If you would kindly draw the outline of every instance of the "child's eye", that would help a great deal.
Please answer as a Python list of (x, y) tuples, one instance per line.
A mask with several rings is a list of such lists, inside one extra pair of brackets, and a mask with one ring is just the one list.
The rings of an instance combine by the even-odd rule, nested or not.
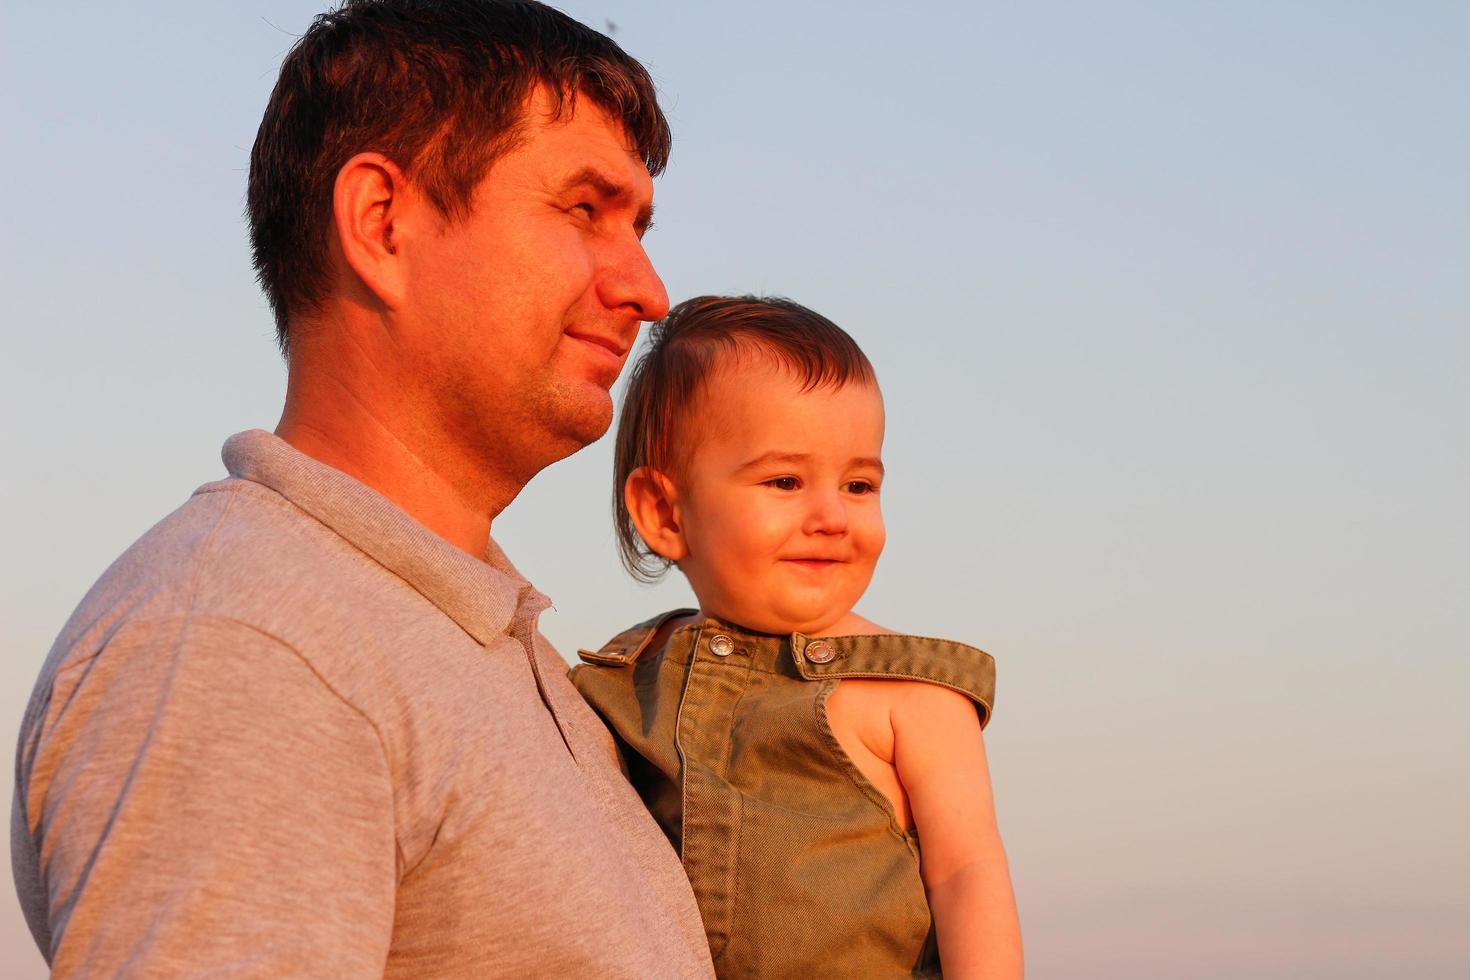
[(789, 476), (783, 476), (766, 481), (766, 485), (782, 491), (793, 491), (798, 489), (800, 484), (797, 478)]
[(877, 486), (870, 482), (865, 480), (849, 481), (845, 486), (846, 492), (859, 495), (877, 492)]

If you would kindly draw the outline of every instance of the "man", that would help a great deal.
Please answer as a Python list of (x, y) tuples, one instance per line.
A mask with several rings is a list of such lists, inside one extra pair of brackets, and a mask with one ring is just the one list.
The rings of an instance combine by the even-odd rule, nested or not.
[(491, 522), (536, 472), (602, 435), (611, 420), (610, 389), (642, 322), (662, 316), (668, 299), (640, 244), (670, 139), (646, 72), (606, 38), (537, 3), (484, 0), (354, 0), (317, 20), (287, 57), (252, 153), (248, 200), (256, 267), (274, 308), (290, 376), (277, 434), (243, 433), (225, 443), (229, 479), (206, 486), (129, 549), (89, 593), (50, 652), (22, 727), (12, 845), (17, 888), (36, 939), (57, 975), (484, 976), (710, 976), (709, 950), (677, 858), (620, 775), (609, 737), (565, 680), (565, 667), (535, 626), (548, 601), (517, 574), (490, 538)]

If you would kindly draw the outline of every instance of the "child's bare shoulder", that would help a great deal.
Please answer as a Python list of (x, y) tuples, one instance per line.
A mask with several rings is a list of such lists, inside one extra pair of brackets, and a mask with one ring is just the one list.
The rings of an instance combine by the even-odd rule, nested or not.
[[(970, 696), (943, 684), (917, 677), (894, 676), (879, 677), (854, 677), (844, 678), (834, 696), (838, 709), (871, 720), (881, 719), (892, 724), (907, 716), (923, 717), (927, 712), (938, 712), (942, 715), (974, 716), (974, 704)], [(897, 636), (904, 635), (851, 612), (841, 624), (843, 636)]]
[(974, 702), (969, 696), (946, 686), (918, 678), (885, 677), (881, 678), (847, 678), (841, 682), (841, 691), (845, 700), (854, 707), (870, 712), (885, 710), (892, 721), (902, 716), (915, 716), (921, 718), (931, 711), (956, 712), (972, 718), (975, 713)]
[(886, 695), (890, 700), (891, 716), (895, 724), (907, 728), (921, 727), (927, 729), (943, 728), (952, 730), (956, 727), (981, 729), (974, 701), (967, 695), (946, 686), (922, 680), (895, 680)]
[[(940, 682), (920, 677), (905, 677), (895, 676), (844, 679), (841, 686), (848, 709), (870, 716), (880, 714), (896, 724), (906, 717), (918, 720), (974, 722), (975, 703), (971, 695)], [(907, 636), (851, 612), (841, 624), (845, 636)], [(933, 642), (946, 647), (965, 646), (935, 639)]]

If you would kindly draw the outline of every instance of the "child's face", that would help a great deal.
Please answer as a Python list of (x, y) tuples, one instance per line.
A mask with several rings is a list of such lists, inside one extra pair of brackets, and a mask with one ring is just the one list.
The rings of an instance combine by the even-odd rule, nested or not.
[(805, 391), (789, 371), (757, 359), (743, 359), (722, 367), (706, 380), (682, 438), (697, 440), (677, 478), (679, 523), (687, 553), (679, 564), (707, 613), (770, 633), (839, 631), (869, 582), (886, 539), (877, 492), (883, 473), (880, 458), (884, 427), (883, 402), (877, 386), (860, 382)]

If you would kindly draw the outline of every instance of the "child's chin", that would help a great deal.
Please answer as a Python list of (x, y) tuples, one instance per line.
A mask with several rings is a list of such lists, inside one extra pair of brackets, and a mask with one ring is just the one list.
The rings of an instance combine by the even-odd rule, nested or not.
[(773, 611), (769, 609), (733, 608), (710, 610), (715, 617), (754, 632), (778, 635), (786, 635), (797, 632), (806, 633), (807, 619), (788, 615), (785, 611)]
[(845, 611), (835, 613), (829, 610), (793, 610), (767, 620), (768, 625), (757, 627), (763, 632), (779, 634), (801, 633), (805, 635), (818, 635), (840, 622), (845, 615)]

